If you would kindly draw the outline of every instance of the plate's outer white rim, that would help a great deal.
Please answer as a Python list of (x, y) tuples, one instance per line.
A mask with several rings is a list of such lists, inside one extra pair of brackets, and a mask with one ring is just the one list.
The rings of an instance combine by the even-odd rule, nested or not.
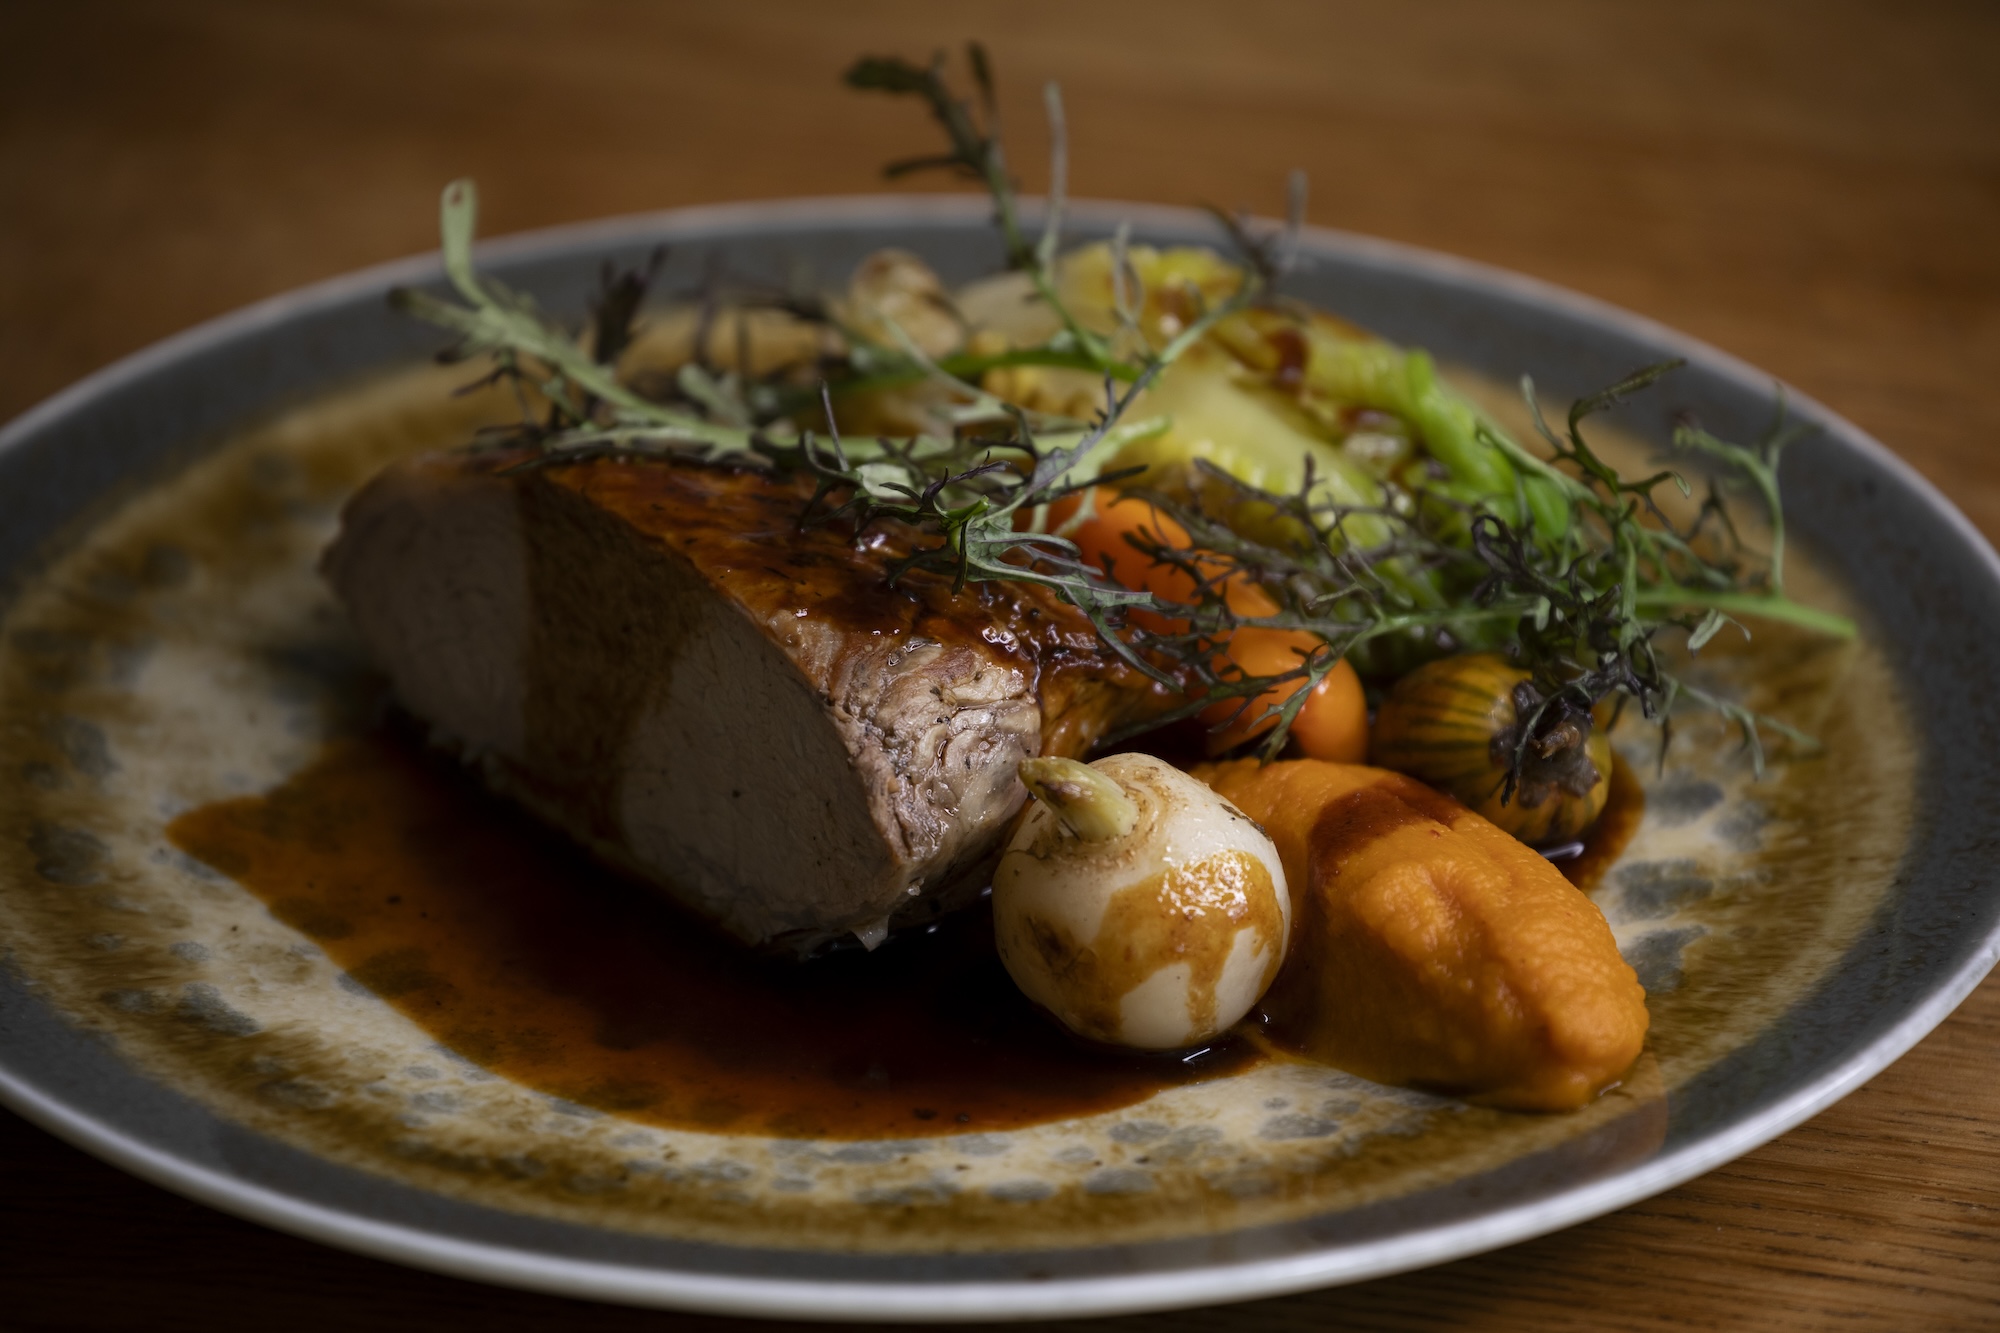
[[(1364, 1244), (1166, 1272), (1011, 1281), (857, 1282), (728, 1276), (592, 1262), (384, 1223), (258, 1185), (163, 1151), (75, 1108), (0, 1066), (0, 1102), (66, 1141), (150, 1182), (230, 1213), (351, 1251), (456, 1276), (562, 1295), (734, 1315), (842, 1320), (1034, 1319), (1144, 1312), (1267, 1297), (1404, 1272), (1530, 1239), (1642, 1200), (1722, 1165), (1809, 1119), (1880, 1072), (1939, 1024), (2000, 961), (2000, 924), (1923, 1001), (1846, 1061), (1740, 1123), (1618, 1175), (1490, 1214)], [(984, 199), (966, 196), (851, 196), (693, 207), (546, 229), (481, 245), (487, 263), (566, 249), (780, 225), (969, 222), (988, 211)], [(0, 428), (0, 455), (93, 400), (203, 351), (396, 286), (436, 281), (442, 268), (434, 253), (378, 265), (253, 304), (147, 347), (80, 381)], [(1304, 248), (1500, 294), (1664, 348), (1752, 393), (1767, 391), (1775, 381), (1740, 360), (1651, 320), (1541, 280), (1401, 243), (1327, 229), (1307, 228)], [(1982, 535), (1933, 485), (1888, 449), (1826, 408), (1786, 387), (1787, 401), (1885, 473), (1965, 544), (1988, 581), (2000, 586), (2000, 561)], [(1078, 221), (1118, 221), (1184, 232), (1201, 221), (1192, 209), (1088, 200), (1071, 206)]]

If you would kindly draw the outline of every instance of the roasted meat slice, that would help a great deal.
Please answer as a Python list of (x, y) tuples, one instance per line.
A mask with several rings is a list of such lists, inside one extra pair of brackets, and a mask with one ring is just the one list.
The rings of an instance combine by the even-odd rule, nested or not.
[(955, 594), (947, 580), (917, 572), (887, 583), (913, 532), (799, 526), (810, 486), (758, 473), (650, 460), (605, 459), (508, 472), (518, 454), (479, 452), (429, 455), (386, 469), (351, 500), (322, 568), (403, 702), (502, 791), (752, 945), (806, 953), (850, 932), (871, 945), (890, 927), (955, 905), (976, 890), (1024, 793), (1014, 775), (1019, 759), (1044, 753), (1080, 756), (1111, 726), (1162, 707), (1164, 692), (1105, 652), (1081, 614), (1032, 585), (979, 583)]

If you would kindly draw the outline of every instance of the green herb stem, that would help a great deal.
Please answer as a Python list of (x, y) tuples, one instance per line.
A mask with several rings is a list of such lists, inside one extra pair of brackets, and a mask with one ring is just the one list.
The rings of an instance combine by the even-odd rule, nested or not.
[[(1179, 358), (1268, 293), (1284, 263), (1229, 216), (1221, 220), (1245, 256), (1240, 286), (1151, 351), (1123, 360), (1064, 303), (1057, 278), (1068, 161), (1062, 99), (1050, 88), (1051, 191), (1039, 238), (1026, 237), (1005, 158), (985, 52), (968, 50), (984, 117), (946, 86), (941, 61), (926, 68), (893, 59), (863, 59), (846, 74), (850, 86), (920, 99), (945, 131), (946, 152), (892, 165), (890, 175), (935, 166), (974, 177), (989, 190), (1010, 266), (1021, 269), (1061, 329), (1042, 345), (931, 359), (892, 321), (893, 347), (878, 346), (821, 313), (820, 327), (847, 334), (847, 363), (816, 392), (827, 419), (823, 438), (792, 420), (811, 402), (794, 383), (691, 363), (657, 402), (638, 393), (524, 296), (477, 272), (472, 256), (478, 198), (469, 181), (446, 189), (440, 215), (446, 273), (462, 304), (401, 290), (391, 300), (458, 336), (452, 357), (489, 355), (520, 397), (524, 420), (509, 442), (530, 447), (524, 468), (630, 453), (803, 472), (819, 484), (800, 522), (902, 523), (919, 535), (890, 578), (923, 569), (965, 584), (1004, 580), (1042, 585), (1083, 612), (1110, 653), (1187, 696), (1169, 718), (1195, 715), (1218, 699), (1256, 700), (1284, 682), (1318, 682), (1344, 654), (1366, 667), (1445, 651), (1504, 650), (1531, 672), (1545, 702), (1520, 728), (1521, 743), (1619, 693), (1661, 720), (1684, 698), (1713, 708), (1742, 729), (1755, 765), (1763, 765), (1760, 727), (1806, 744), (1796, 730), (1688, 685), (1661, 665), (1655, 639), (1679, 628), (1693, 652), (1741, 616), (1844, 639), (1857, 632), (1851, 619), (1786, 597), (1778, 458), (1799, 432), (1782, 417), (1752, 445), (1738, 445), (1685, 425), (1675, 445), (1720, 465), (1696, 519), (1679, 526), (1653, 498), (1658, 485), (1693, 488), (1673, 470), (1628, 479), (1596, 454), (1583, 423), (1674, 370), (1676, 362), (1649, 367), (1572, 405), (1560, 432), (1547, 423), (1527, 381), (1522, 393), (1549, 454), (1532, 453), (1440, 381), (1428, 354), (1307, 327), (1303, 388), (1338, 403), (1394, 413), (1416, 433), (1441, 478), (1417, 467), (1384, 481), (1344, 457), (1306, 475), (1294, 494), (1275, 494), (1198, 463), (1209, 489), (1186, 501), (1152, 497), (1191, 537), (1187, 548), (1132, 543), (1156, 562), (1176, 566), (1197, 588), (1193, 603), (1168, 602), (1108, 579), (1066, 534), (1091, 513), (1094, 486), (1129, 475), (1104, 471), (1120, 448), (1169, 429), (1166, 418), (1127, 419), (1135, 404)], [(844, 441), (834, 421), (834, 398), (931, 381), (950, 397), (938, 434)], [(1088, 425), (1028, 412), (983, 390), (984, 375), (1013, 366), (1087, 371), (1103, 381), (1103, 408)], [(1292, 671), (1245, 678), (1226, 655), (1230, 633), (1244, 627), (1304, 630), (1319, 640)], [(1721, 492), (1732, 479), (1762, 504), (1772, 538), (1763, 557), (1744, 549)], [(600, 307), (599, 346), (624, 347), (645, 280), (631, 275)], [(1121, 331), (1137, 329), (1121, 230), (1113, 243), (1113, 300)], [(1308, 694), (1299, 689), (1262, 713), (1275, 721), (1258, 752), (1274, 757)], [(1274, 615), (1238, 615), (1228, 592), (1246, 582), (1263, 586), (1279, 604)], [(1264, 542), (1228, 522), (1245, 511), (1271, 515), (1287, 537)], [(1059, 533), (1048, 531), (1053, 506), (1075, 496), (1078, 510)], [(1185, 628), (1154, 633), (1131, 617), (1148, 610)], [(1293, 250), (1302, 191), (1297, 185), (1283, 255)], [(538, 390), (547, 413), (536, 416), (527, 389)]]

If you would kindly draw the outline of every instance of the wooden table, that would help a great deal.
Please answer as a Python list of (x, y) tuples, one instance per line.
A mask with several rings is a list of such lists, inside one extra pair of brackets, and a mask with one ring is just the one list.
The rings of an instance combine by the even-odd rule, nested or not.
[[(876, 164), (931, 142), (908, 108), (839, 92), (837, 70), (864, 49), (922, 54), (977, 33), (995, 52), (1022, 163), (1039, 161), (1037, 86), (1059, 78), (1067, 92), (1080, 194), (1277, 209), (1287, 168), (1311, 172), (1316, 221), (1468, 255), (1585, 291), (1696, 334), (1780, 376), (1862, 424), (1941, 485), (1990, 536), (2000, 529), (2000, 9), (1984, 5), (1700, 2), (1650, 6), (1523, 0), (1510, 4), (986, 4), (542, 5), (498, 0), (301, 5), (199, 0), (153, 6), (69, 2), (0, 8), (0, 418), (103, 364), (205, 317), (295, 285), (432, 246), (436, 189), (460, 173), (480, 179), (489, 233), (701, 201), (876, 190)], [(1419, 1274), (1246, 1306), (1133, 1321), (1162, 1328), (1967, 1328), (2000, 1324), (2000, 976), (1914, 1051), (1838, 1107), (1738, 1162), (1648, 1202), (1541, 1240)], [(732, 1322), (598, 1307), (480, 1287), (352, 1257), (238, 1222), (138, 1183), (5, 1116), (0, 1128), (0, 1325), (103, 1328), (708, 1328)]]

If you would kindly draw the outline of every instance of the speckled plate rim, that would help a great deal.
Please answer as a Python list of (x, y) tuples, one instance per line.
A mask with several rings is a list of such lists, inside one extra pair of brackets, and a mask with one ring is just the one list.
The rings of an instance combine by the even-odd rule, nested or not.
[[(1135, 1312), (1244, 1300), (1407, 1271), (1538, 1236), (1641, 1200), (1721, 1165), (1810, 1118), (1881, 1071), (1940, 1023), (2000, 960), (2000, 911), (1980, 934), (1965, 939), (1905, 1012), (1854, 1050), (1735, 1122), (1603, 1179), (1454, 1223), (1276, 1257), (1210, 1262), (1178, 1271), (1037, 1279), (852, 1281), (736, 1275), (597, 1261), (389, 1222), (299, 1191), (266, 1186), (117, 1125), (86, 1087), (33, 1069), (15, 1038), (28, 1027), (46, 1032), (61, 1019), (31, 997), (32, 981), (7, 976), (0, 1014), (0, 1102), (61, 1138), (133, 1174), (229, 1213), (356, 1252), (457, 1276), (565, 1295), (740, 1315), (859, 1320), (1038, 1318)], [(987, 215), (983, 199), (859, 196), (698, 207), (549, 229), (485, 244), (481, 258), (496, 265), (535, 257), (786, 226), (967, 225)], [(440, 261), (432, 254), (369, 268), (255, 304), (145, 348), (45, 401), (0, 430), (0, 467), (31, 442), (45, 441), (82, 410), (198, 356), (381, 293), (390, 286), (437, 281)], [(1646, 318), (1522, 275), (1380, 239), (1309, 228), (1305, 252), (1498, 297), (1674, 355), (1752, 396), (1768, 398), (1775, 381), (1741, 361)], [(1806, 397), (1784, 390), (1794, 413), (1812, 421), (1943, 529), (1939, 537), (1959, 561), (1957, 576), (1990, 593), (2000, 589), (2000, 558), (1943, 495), (1881, 444)], [(1079, 226), (1130, 220), (1139, 229), (1185, 234), (1203, 225), (1190, 210), (1094, 201), (1072, 210)], [(0, 539), (0, 567), (17, 568), (31, 551)], [(126, 467), (120, 465), (90, 478), (100, 494), (114, 492)], [(35, 504), (33, 485), (0, 501), (0, 511)], [(1993, 906), (1993, 884), (1984, 880), (1976, 889)], [(217, 1121), (217, 1131), (247, 1133)]]

